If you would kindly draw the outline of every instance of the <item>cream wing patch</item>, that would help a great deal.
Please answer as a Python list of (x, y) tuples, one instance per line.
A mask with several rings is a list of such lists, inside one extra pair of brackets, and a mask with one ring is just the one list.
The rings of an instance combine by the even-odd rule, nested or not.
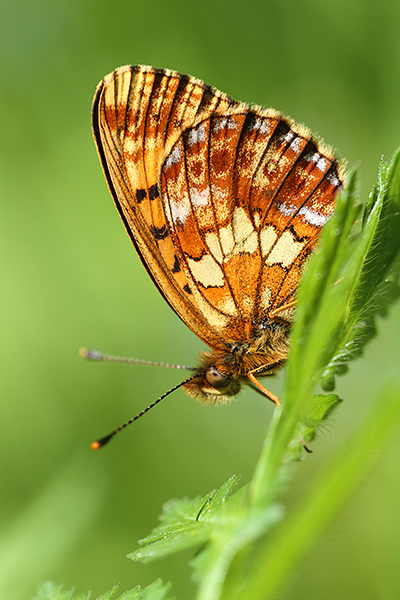
[(264, 309), (268, 309), (271, 303), (271, 299), (272, 295), (271, 291), (269, 287), (265, 286), (262, 292), (261, 297), (261, 304)]
[(224, 255), (229, 255), (232, 250), (235, 244), (232, 227), (230, 223), (228, 226), (220, 228), (219, 233), (222, 248)]
[(233, 214), (233, 232), (236, 243), (240, 244), (246, 240), (254, 231), (254, 229), (250, 220), (243, 208), (239, 207), (236, 207)]
[(277, 234), (273, 226), (270, 225), (261, 230), (260, 235), (260, 240), (262, 256), (266, 256), (272, 247), (275, 242), (277, 238)]
[(206, 243), (211, 253), (216, 260), (220, 263), (223, 261), (223, 257), (221, 248), (218, 237), (215, 233), (208, 233), (206, 236)]
[(290, 231), (285, 231), (279, 238), (275, 245), (272, 249), (266, 261), (267, 264), (271, 265), (275, 263), (279, 263), (284, 267), (289, 267), (300, 253), (306, 242), (297, 242)]
[(194, 260), (190, 258), (187, 258), (187, 262), (194, 279), (206, 288), (211, 287), (224, 287), (225, 282), (222, 270), (211, 256), (206, 254), (199, 260)]
[(250, 254), (258, 250), (258, 239), (256, 231), (252, 231), (252, 233), (244, 240), (240, 243), (236, 244), (233, 250), (234, 254), (250, 253)]
[(233, 233), (235, 244), (233, 251), (234, 254), (251, 253), (258, 251), (258, 237), (250, 219), (242, 207), (236, 207), (233, 214), (232, 225), (233, 223)]
[(237, 315), (237, 310), (235, 305), (232, 299), (227, 299), (224, 303), (222, 307), (223, 312), (224, 312), (231, 315)]

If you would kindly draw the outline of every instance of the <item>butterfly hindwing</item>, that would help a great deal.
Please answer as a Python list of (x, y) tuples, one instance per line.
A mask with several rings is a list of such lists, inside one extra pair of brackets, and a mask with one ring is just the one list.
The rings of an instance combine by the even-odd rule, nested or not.
[(181, 267), (185, 271), (193, 303), (197, 305), (204, 316), (208, 329), (223, 328), (223, 338), (230, 342), (255, 336), (261, 323), (272, 311), (290, 322), (293, 311), (278, 312), (293, 300), (302, 267), (315, 245), (321, 228), (333, 211), (335, 195), (341, 184), (335, 159), (326, 150), (324, 156), (305, 129), (288, 123), (275, 111), (230, 108), (224, 116), (214, 115), (183, 132), (162, 166), (161, 179), (162, 199), (169, 229)]

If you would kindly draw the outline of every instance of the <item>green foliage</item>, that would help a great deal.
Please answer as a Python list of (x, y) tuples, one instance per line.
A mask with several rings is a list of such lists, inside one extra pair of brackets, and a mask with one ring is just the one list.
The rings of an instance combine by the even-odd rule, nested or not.
[[(361, 160), (363, 201), (375, 181), (379, 155), (393, 150), (399, 130), (400, 76), (400, 2), (314, 2), (214, 2), (94, 0), (42, 2), (3, 0), (0, 10), (2, 86), (0, 97), (2, 126), (0, 196), (2, 310), (1, 403), (0, 600), (28, 600), (38, 582), (49, 578), (75, 586), (77, 591), (93, 590), (93, 598), (121, 581), (127, 589), (161, 576), (172, 583), (177, 600), (194, 600), (193, 585), (185, 581), (187, 557), (191, 550), (148, 565), (136, 564), (124, 557), (156, 524), (161, 507), (170, 497), (202, 496), (235, 474), (242, 473), (242, 484), (250, 480), (272, 410), (247, 390), (235, 404), (224, 408), (202, 407), (181, 392), (101, 453), (91, 454), (87, 444), (141, 410), (180, 380), (179, 372), (79, 362), (76, 351), (82, 345), (148, 359), (191, 364), (199, 349), (199, 342), (156, 291), (135, 252), (114, 207), (95, 152), (89, 124), (90, 103), (98, 80), (117, 66), (133, 62), (174, 69), (199, 77), (239, 100), (275, 107), (318, 132), (352, 163)], [(299, 600), (400, 599), (400, 581), (396, 565), (398, 549), (396, 514), (400, 491), (400, 454), (396, 446), (384, 458), (371, 484), (360, 493), (357, 513), (346, 513), (323, 545), (331, 560), (323, 561), (318, 553), (306, 561), (308, 582), (296, 577), (290, 596)], [(334, 431), (308, 446), (315, 451), (299, 466), (297, 484), (291, 483), (285, 494), (292, 507), (316, 463), (320, 464), (370, 406), (376, 384), (400, 363), (396, 331), (400, 326), (400, 302), (387, 320), (376, 319), (382, 332), (366, 349), (367, 359), (349, 363), (349, 375), (337, 379), (337, 393), (344, 399), (329, 426)], [(351, 413), (352, 423), (344, 423), (344, 413)], [(280, 389), (280, 378), (271, 391)]]
[(154, 530), (152, 534), (139, 542), (141, 549), (127, 556), (135, 560), (145, 562), (162, 557), (171, 553), (204, 543), (210, 540), (217, 526), (226, 526), (226, 513), (231, 521), (235, 521), (237, 510), (241, 510), (239, 505), (236, 511), (232, 509), (230, 503), (228, 511), (224, 510), (233, 489), (241, 478), (233, 476), (218, 489), (203, 497), (190, 500), (186, 498), (182, 500), (170, 500), (164, 507), (164, 511), (160, 518), (162, 524)]
[(308, 443), (312, 442), (315, 438), (318, 430), (321, 426), (331, 415), (334, 409), (339, 405), (342, 400), (335, 394), (324, 395), (322, 394), (312, 395), (307, 406), (307, 415), (303, 423), (302, 439)]
[[(291, 571), (300, 559), (306, 555), (318, 537), (337, 511), (349, 497), (359, 483), (367, 468), (377, 457), (377, 449), (382, 449), (399, 430), (400, 420), (400, 379), (389, 382), (381, 392), (357, 434), (348, 442), (317, 477), (312, 488), (302, 502), (272, 534), (262, 547), (254, 564), (247, 570), (246, 579), (241, 581), (241, 590), (237, 595), (231, 594), (229, 600), (266, 600), (276, 597), (276, 593), (286, 584)], [(223, 600), (228, 600), (228, 596), (222, 595)]]
[[(296, 464), (304, 455), (304, 451), (341, 401), (336, 394), (314, 394), (320, 380), (325, 391), (333, 389), (335, 376), (345, 372), (350, 361), (362, 353), (366, 344), (377, 333), (377, 316), (385, 316), (392, 302), (399, 296), (400, 234), (400, 150), (388, 162), (380, 164), (378, 181), (370, 196), (360, 222), (361, 207), (357, 199), (357, 171), (352, 171), (346, 190), (339, 196), (334, 216), (324, 228), (319, 246), (310, 261), (301, 283), (281, 406), (275, 410), (262, 453), (250, 483), (235, 490), (240, 477), (233, 476), (217, 490), (196, 499), (172, 500), (165, 505), (160, 524), (129, 557), (135, 561), (148, 562), (194, 546), (198, 550), (192, 562), (194, 578), (199, 584), (197, 600), (264, 600), (275, 597), (295, 565), (308, 550), (360, 479), (360, 475), (372, 461), (371, 450), (388, 442), (400, 421), (400, 381), (394, 381), (385, 388), (356, 435), (319, 476), (305, 501), (287, 516), (278, 501), (282, 485), (287, 483)], [(144, 590), (137, 588), (121, 595), (119, 600), (162, 600), (169, 588), (157, 581)], [(73, 591), (46, 584), (33, 600), (88, 600), (88, 595), (74, 596)], [(112, 600), (117, 592), (115, 588), (97, 600)]]
[(39, 588), (37, 592), (31, 600), (90, 600), (90, 592), (82, 594), (75, 594), (75, 589), (65, 589), (64, 584), (56, 584), (50, 581), (43, 583)]
[[(95, 600), (168, 600), (166, 596), (170, 588), (170, 584), (163, 584), (160, 580), (156, 580), (144, 589), (137, 586), (133, 589), (125, 592), (117, 596), (117, 592), (120, 586), (115, 586), (109, 591), (100, 596)], [(75, 594), (74, 589), (65, 589), (62, 584), (56, 584), (52, 582), (45, 582), (40, 587), (32, 600), (91, 600), (91, 593)]]
[(261, 456), (251, 483), (234, 492), (238, 477), (233, 477), (218, 490), (202, 498), (175, 500), (167, 504), (161, 517), (161, 525), (148, 537), (140, 542), (141, 548), (129, 556), (134, 560), (147, 561), (193, 546), (202, 546), (193, 561), (194, 577), (199, 583), (198, 600), (270, 598), (287, 578), (288, 572), (304, 553), (348, 495), (362, 467), (370, 462), (370, 449), (380, 440), (387, 440), (400, 416), (399, 386), (396, 382), (387, 393), (386, 410), (375, 408), (354, 442), (328, 469), (305, 504), (284, 520), (284, 509), (276, 502), (281, 488), (291, 476), (295, 462), (302, 457), (304, 445), (314, 439), (318, 430), (341, 400), (337, 395), (312, 394), (321, 377), (324, 389), (333, 389), (335, 376), (344, 372), (349, 361), (359, 355), (376, 331), (376, 317), (386, 315), (390, 305), (399, 295), (398, 281), (400, 245), (400, 150), (389, 161), (380, 165), (378, 182), (370, 195), (361, 224), (358, 220), (361, 209), (357, 196), (357, 172), (353, 169), (346, 189), (338, 198), (335, 214), (324, 229), (319, 247), (310, 261), (299, 290), (296, 322), (294, 327), (281, 408), (275, 410)]
[(400, 221), (400, 182), (399, 173), (400, 151), (398, 150), (389, 161), (380, 163), (377, 183), (372, 190), (364, 210), (361, 231), (354, 242), (356, 252), (360, 249), (357, 257), (359, 270), (348, 304), (348, 312), (337, 334), (340, 342), (335, 354), (329, 362), (322, 375), (322, 386), (327, 392), (335, 388), (335, 376), (347, 372), (349, 361), (360, 356), (365, 346), (377, 333), (377, 316), (386, 316), (389, 307), (400, 295), (399, 279)]
[(232, 495), (233, 488), (239, 482), (239, 477), (233, 476), (217, 490), (206, 496), (195, 500), (174, 500), (167, 504), (161, 517), (162, 525), (154, 530), (150, 536), (140, 542), (142, 548), (128, 556), (134, 560), (147, 561), (162, 557), (173, 552), (208, 542), (197, 555), (193, 562), (195, 579), (200, 582), (200, 586), (207, 593), (209, 588), (218, 589), (223, 581), (227, 566), (238, 551), (250, 542), (263, 534), (282, 518), (282, 508), (273, 504), (269, 506), (256, 518), (249, 518), (247, 500), (247, 485)]

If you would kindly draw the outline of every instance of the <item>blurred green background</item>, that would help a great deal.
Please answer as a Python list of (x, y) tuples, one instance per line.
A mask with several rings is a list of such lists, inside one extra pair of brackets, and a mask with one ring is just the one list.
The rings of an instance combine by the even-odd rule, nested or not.
[[(234, 1), (138, 0), (2, 0), (0, 7), (1, 231), (1, 473), (0, 600), (29, 599), (37, 584), (48, 577), (98, 594), (120, 581), (124, 589), (150, 582), (158, 576), (173, 582), (173, 593), (181, 600), (192, 598), (195, 590), (189, 580), (188, 553), (143, 567), (124, 558), (155, 525), (162, 505), (168, 498), (205, 494), (236, 472), (248, 481), (258, 457), (272, 411), (270, 404), (248, 390), (227, 407), (202, 407), (179, 390), (99, 453), (89, 451), (89, 443), (141, 410), (181, 379), (177, 371), (84, 362), (76, 353), (81, 345), (141, 358), (191, 364), (202, 345), (174, 314), (153, 286), (134, 251), (109, 195), (91, 137), (89, 109), (97, 82), (119, 65), (142, 63), (193, 74), (238, 99), (274, 107), (319, 132), (350, 164), (362, 163), (362, 195), (365, 199), (375, 178), (380, 155), (389, 156), (400, 143), (400, 4), (392, 0), (338, 0)], [(282, 596), (286, 599), (391, 599), (400, 598), (400, 439), (379, 460), (370, 477), (312, 552)], [(333, 451), (355, 430), (387, 375), (399, 369), (400, 307), (382, 324), (380, 337), (370, 345), (366, 357), (354, 363), (350, 375), (339, 381), (338, 391), (345, 400), (310, 457), (300, 466), (284, 502), (294, 506)], [(276, 394), (280, 391), (283, 375), (269, 385)]]

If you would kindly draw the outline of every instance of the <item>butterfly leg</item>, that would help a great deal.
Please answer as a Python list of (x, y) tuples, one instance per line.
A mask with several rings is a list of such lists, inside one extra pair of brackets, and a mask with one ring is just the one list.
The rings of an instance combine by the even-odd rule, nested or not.
[(284, 305), (279, 307), (273, 311), (269, 313), (268, 314), (268, 318), (271, 319), (281, 312), (288, 309), (292, 307), (296, 304), (297, 301), (295, 300), (292, 301)]
[(276, 404), (277, 408), (278, 407), (280, 406), (280, 402), (278, 397), (271, 392), (260, 383), (253, 374), (253, 372), (248, 372), (247, 376), (254, 385), (269, 399)]

